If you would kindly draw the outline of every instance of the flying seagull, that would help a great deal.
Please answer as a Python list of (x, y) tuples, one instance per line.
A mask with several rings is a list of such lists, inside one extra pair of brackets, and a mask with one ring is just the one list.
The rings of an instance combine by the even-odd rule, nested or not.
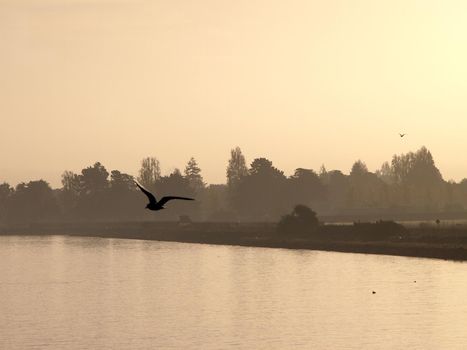
[(148, 197), (149, 201), (149, 202), (146, 206), (146, 208), (154, 211), (165, 209), (163, 206), (169, 201), (174, 199), (185, 200), (195, 200), (192, 198), (183, 197), (171, 196), (166, 196), (162, 197), (159, 201), (157, 201), (154, 195), (145, 189), (136, 182), (135, 183), (144, 194)]
[(399, 132), (399, 135), (401, 138), (405, 136), (407, 134), (403, 133), (405, 134), (400, 134)]

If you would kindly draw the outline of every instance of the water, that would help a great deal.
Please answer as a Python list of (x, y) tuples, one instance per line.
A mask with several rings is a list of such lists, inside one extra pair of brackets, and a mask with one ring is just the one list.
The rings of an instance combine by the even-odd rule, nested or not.
[(64, 236), (20, 237), (0, 237), (0, 349), (287, 349), (467, 349), (467, 304), (465, 298), (467, 287), (467, 264), (438, 260), (325, 252), (164, 243), (147, 241), (68, 237)]

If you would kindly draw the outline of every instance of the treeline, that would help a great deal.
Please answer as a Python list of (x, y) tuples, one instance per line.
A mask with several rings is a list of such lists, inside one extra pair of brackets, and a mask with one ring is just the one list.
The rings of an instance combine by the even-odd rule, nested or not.
[(265, 220), (275, 219), (282, 213), (288, 212), (296, 204), (304, 204), (314, 209), (319, 215), (350, 216), (372, 215), (376, 217), (383, 214), (387, 216), (405, 214), (430, 213), (434, 214), (442, 212), (463, 213), (467, 207), (467, 178), (458, 183), (444, 180), (434, 161), (431, 153), (425, 146), (417, 151), (399, 155), (394, 155), (391, 161), (383, 163), (380, 169), (371, 173), (363, 161), (357, 160), (353, 165), (348, 175), (339, 170), (327, 170), (323, 164), (318, 173), (311, 169), (297, 168), (292, 176), (287, 177), (268, 160), (264, 158), (255, 159), (248, 168), (239, 148), (233, 150), (227, 171), (227, 184), (228, 202), (233, 212), (243, 218), (253, 217)]
[(154, 213), (144, 209), (147, 199), (134, 185), (134, 176), (115, 170), (109, 171), (99, 162), (83, 169), (80, 174), (66, 171), (62, 174), (62, 187), (54, 190), (43, 180), (20, 183), (14, 188), (6, 183), (0, 184), (0, 223), (11, 224), (50, 221), (177, 220), (180, 215), (186, 215), (195, 220), (218, 221), (276, 221), (298, 203), (312, 207), (319, 215), (336, 215), (357, 216), (367, 214), (396, 216), (403, 213), (439, 213), (443, 212), (462, 213), (467, 207), (467, 178), (458, 183), (444, 180), (429, 151), (424, 147), (415, 152), (394, 156), (390, 162), (385, 162), (379, 170), (370, 172), (364, 162), (357, 160), (347, 175), (339, 170), (327, 170), (324, 164), (318, 172), (311, 169), (299, 168), (290, 176), (273, 166), (272, 162), (265, 158), (256, 158), (248, 165), (239, 147), (232, 149), (226, 172), (226, 184), (208, 185), (203, 181), (201, 170), (194, 158), (190, 159), (182, 172), (178, 169), (167, 175), (161, 174), (159, 161), (154, 156), (143, 159), (136, 180), (159, 196), (172, 195), (195, 197), (197, 202), (172, 201), (166, 206), (171, 209)]

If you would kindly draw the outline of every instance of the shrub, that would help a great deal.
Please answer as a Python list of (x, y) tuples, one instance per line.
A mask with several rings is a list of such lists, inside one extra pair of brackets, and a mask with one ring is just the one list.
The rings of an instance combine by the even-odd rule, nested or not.
[(282, 217), (277, 226), (277, 232), (282, 234), (305, 235), (315, 231), (319, 224), (316, 214), (313, 210), (308, 207), (304, 205), (296, 205), (293, 210), (291, 214), (286, 215)]

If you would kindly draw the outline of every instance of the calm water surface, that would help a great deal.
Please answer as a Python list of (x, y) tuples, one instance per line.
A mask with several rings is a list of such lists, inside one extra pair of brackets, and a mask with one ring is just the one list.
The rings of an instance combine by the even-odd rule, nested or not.
[(0, 349), (287, 349), (467, 349), (467, 264), (438, 260), (324, 252), (200, 245), (130, 240), (68, 237), (64, 236), (18, 237), (0, 237)]

